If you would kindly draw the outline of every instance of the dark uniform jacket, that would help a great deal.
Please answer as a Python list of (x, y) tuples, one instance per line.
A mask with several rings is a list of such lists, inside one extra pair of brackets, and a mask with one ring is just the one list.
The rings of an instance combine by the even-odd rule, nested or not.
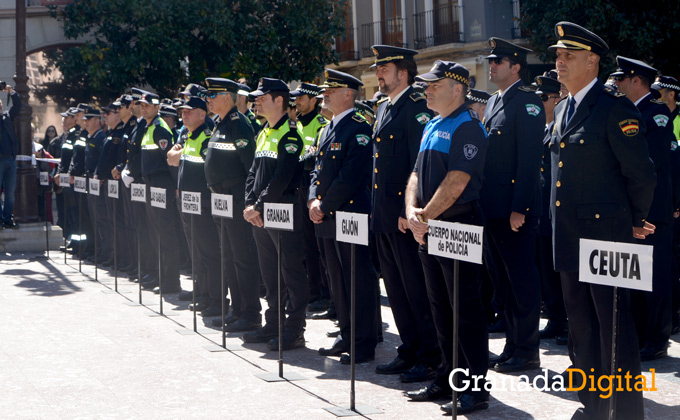
[(637, 105), (647, 130), (645, 134), (650, 157), (654, 163), (657, 177), (657, 182), (651, 207), (647, 219), (653, 224), (661, 223), (670, 224), (673, 220), (673, 189), (671, 175), (671, 146), (674, 141), (673, 124), (669, 108), (662, 102), (654, 100), (652, 95), (648, 94)]
[(555, 269), (559, 271), (579, 271), (579, 238), (631, 243), (633, 241), (632, 228), (643, 226), (652, 201), (655, 184), (654, 164), (649, 157), (647, 143), (644, 136), (645, 128), (640, 114), (631, 101), (597, 81), (578, 106), (567, 127), (563, 127), (568, 101), (562, 101), (555, 109), (555, 124), (550, 143), (552, 161), (551, 202), (551, 216), (553, 227), (553, 246)]
[(68, 131), (63, 142), (62, 141), (60, 163), (58, 166), (58, 172), (64, 174), (68, 173), (73, 154), (73, 150), (75, 143), (80, 137), (80, 127), (76, 125), (70, 129)]
[(96, 172), (102, 148), (106, 139), (106, 134), (103, 130), (99, 129), (91, 136), (86, 140), (85, 155), (84, 159), (85, 167), (85, 175), (92, 178)]
[(253, 162), (256, 146), (254, 138), (254, 132), (246, 116), (239, 112), (235, 106), (227, 114), (224, 120), (219, 121), (213, 132), (206, 152), (204, 169), (206, 183), (218, 193), (222, 193), (231, 186), (244, 183)]
[(405, 217), (405, 205), (404, 196), (407, 183), (417, 158), (424, 127), (433, 117), (433, 112), (427, 108), (426, 100), (424, 94), (417, 92), (410, 85), (399, 99), (387, 109), (390, 101), (384, 101), (378, 106), (377, 119), (374, 126), (373, 143), (372, 202), (372, 213), (370, 221), (371, 229), (377, 233), (389, 233), (398, 231), (398, 217)]
[(541, 174), (540, 182), (541, 188), (541, 215), (539, 221), (539, 234), (545, 236), (550, 236), (552, 233), (552, 225), (550, 221), (550, 202), (551, 180), (551, 166), (550, 143), (552, 132), (554, 125), (554, 120), (545, 127), (545, 136), (543, 142), (543, 152), (540, 170)]
[(326, 126), (321, 133), (319, 141), (319, 156), (317, 157), (315, 169), (311, 172), (311, 182), (308, 200), (317, 199), (321, 201), (321, 209), (325, 215), (324, 220), (321, 224), (315, 224), (315, 232), (317, 237), (324, 238), (334, 238), (336, 233), (335, 228), (335, 212), (340, 211), (370, 214), (370, 191), (369, 187), (370, 179), (372, 149), (371, 144), (371, 127), (363, 116), (353, 111), (341, 119), (332, 123), (334, 127)]
[[(302, 165), (299, 161), (300, 154), (303, 149), (303, 144), (295, 123), (289, 119), (286, 113), (272, 128), (265, 124), (258, 136), (256, 153), (246, 181), (245, 206), (252, 206), (262, 214), (265, 202), (276, 203), (294, 203), (296, 199), (296, 194), (302, 171)], [(267, 137), (271, 137), (273, 132), (278, 133), (276, 138), (277, 150), (260, 150), (261, 144)]]
[(74, 141), (73, 148), (73, 153), (70, 164), (69, 171), (70, 176), (85, 176), (85, 149), (87, 145), (87, 140), (89, 136), (87, 130), (81, 128), (78, 138)]
[(485, 111), (484, 124), (488, 134), (489, 147), (487, 151), (482, 188), (480, 192), (480, 202), (485, 218), (509, 218), (512, 211), (537, 218), (541, 214), (540, 197), (540, 186), (539, 182), (545, 123), (544, 107), (537, 95), (518, 89), (524, 85), (521, 80), (509, 87), (502, 97), (497, 93), (490, 98)]
[(132, 115), (123, 127), (121, 141), (120, 145), (118, 149), (118, 153), (116, 161), (116, 168), (120, 173), (124, 169), (128, 159), (128, 150), (130, 143), (131, 139), (131, 135), (137, 126), (137, 119)]
[(134, 125), (128, 139), (129, 140), (127, 153), (126, 168), (130, 172), (130, 176), (134, 178), (138, 183), (142, 176), (142, 168), (141, 145), (142, 138), (146, 130), (146, 120), (142, 118), (139, 118)]
[(109, 132), (105, 140), (97, 166), (96, 173), (98, 179), (114, 179), (110, 171), (116, 166), (119, 154), (119, 151), (122, 146), (125, 124), (121, 122)]

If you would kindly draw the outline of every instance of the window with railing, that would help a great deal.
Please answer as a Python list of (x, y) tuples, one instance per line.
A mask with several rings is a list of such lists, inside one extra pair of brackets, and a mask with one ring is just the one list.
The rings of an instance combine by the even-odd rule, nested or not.
[(457, 1), (439, 1), (437, 6), (430, 10), (414, 14), (414, 48), (420, 49), (450, 43), (459, 42), (463, 42), (463, 34), (460, 24), (460, 8)]
[(26, 2), (27, 7), (43, 6), (42, 7), (53, 5), (65, 5), (73, 2), (73, 0), (27, 0), (27, 4)]
[(403, 34), (405, 22), (404, 18), (390, 18), (390, 19), (364, 24), (361, 25), (361, 57), (365, 57), (372, 56), (371, 46), (377, 44), (388, 45), (406, 48), (407, 46), (404, 42)]

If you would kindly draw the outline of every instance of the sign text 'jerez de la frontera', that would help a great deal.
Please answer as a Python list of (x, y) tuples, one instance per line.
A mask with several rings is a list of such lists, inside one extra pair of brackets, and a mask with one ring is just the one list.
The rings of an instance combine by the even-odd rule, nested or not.
[(181, 195), (182, 203), (182, 213), (201, 215), (201, 192), (196, 192), (182, 191), (182, 197)]

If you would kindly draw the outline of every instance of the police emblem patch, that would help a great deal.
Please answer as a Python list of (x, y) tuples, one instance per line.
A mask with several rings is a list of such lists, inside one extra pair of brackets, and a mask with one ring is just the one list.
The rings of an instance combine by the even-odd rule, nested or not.
[(674, 140), (671, 143), (671, 151), (676, 151), (678, 148), (678, 141)]
[(298, 150), (298, 145), (297, 145), (293, 143), (290, 143), (285, 146), (286, 151), (291, 154), (296, 153)]
[(248, 140), (246, 139), (239, 139), (234, 142), (237, 147), (239, 148), (243, 148), (247, 146), (248, 144)]
[(364, 146), (368, 144), (370, 140), (370, 137), (366, 135), (362, 134), (358, 134), (360, 135), (356, 135), (357, 143), (362, 146)]
[(421, 124), (427, 124), (430, 120), (431, 118), (429, 114), (425, 113), (421, 113), (415, 116), (416, 120)]
[(465, 144), (463, 148), (465, 158), (469, 160), (470, 160), (475, 157), (478, 151), (478, 149), (475, 145), (469, 144)]
[(169, 143), (169, 141), (165, 139), (160, 139), (158, 143), (160, 148), (163, 150), (165, 150), (167, 147)]
[(619, 125), (623, 133), (627, 136), (635, 136), (639, 131), (639, 124), (638, 120), (634, 119), (625, 119), (627, 120), (619, 121)]
[(660, 114), (653, 117), (653, 118), (657, 125), (658, 126), (662, 127), (666, 127), (667, 123), (668, 123), (669, 119), (666, 115)]
[(528, 114), (532, 116), (537, 116), (540, 114), (541, 110), (537, 105), (533, 104), (526, 104), (525, 107), (526, 109)]

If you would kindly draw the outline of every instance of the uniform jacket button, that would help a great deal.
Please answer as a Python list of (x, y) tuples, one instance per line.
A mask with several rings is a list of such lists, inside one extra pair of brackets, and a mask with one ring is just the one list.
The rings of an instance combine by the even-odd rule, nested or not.
[(558, 207), (559, 207), (561, 203), (560, 202), (558, 199), (555, 204), (557, 208)]

